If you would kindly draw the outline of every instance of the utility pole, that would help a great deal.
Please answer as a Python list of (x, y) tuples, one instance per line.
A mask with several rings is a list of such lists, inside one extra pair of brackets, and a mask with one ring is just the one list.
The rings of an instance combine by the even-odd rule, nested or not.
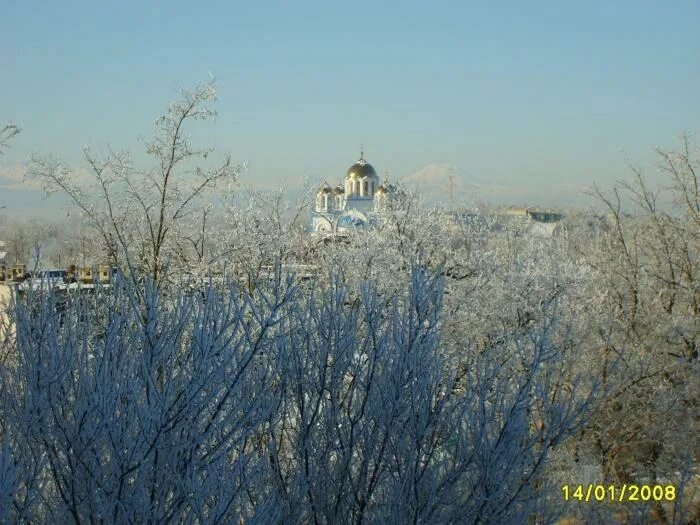
[(449, 176), (449, 180), (450, 190), (449, 188), (450, 194), (450, 203), (453, 208), (454, 205), (454, 198), (453, 200), (454, 194), (453, 195), (454, 189), (454, 174), (452, 169), (451, 168)]

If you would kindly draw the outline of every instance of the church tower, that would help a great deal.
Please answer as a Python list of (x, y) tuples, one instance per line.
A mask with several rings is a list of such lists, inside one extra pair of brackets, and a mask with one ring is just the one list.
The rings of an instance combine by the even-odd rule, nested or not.
[(347, 171), (343, 182), (333, 189), (326, 181), (316, 192), (311, 228), (315, 232), (336, 232), (351, 231), (365, 228), (378, 219), (378, 212), (384, 210), (393, 188), (385, 183), (381, 185), (374, 167), (368, 163), (361, 148), (360, 157)]
[(364, 157), (364, 151), (361, 150), (360, 158), (347, 171), (345, 179), (345, 187), (346, 207), (354, 209), (366, 213), (373, 211), (374, 206), (373, 197), (379, 185), (379, 179), (375, 170), (372, 165), (367, 162)]

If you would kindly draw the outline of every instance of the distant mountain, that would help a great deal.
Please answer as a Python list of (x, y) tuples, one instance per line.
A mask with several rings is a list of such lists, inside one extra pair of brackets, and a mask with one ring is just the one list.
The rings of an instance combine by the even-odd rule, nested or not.
[(418, 192), (428, 204), (442, 203), (449, 204), (452, 192), (453, 205), (480, 205), (487, 203), (498, 205), (533, 206), (564, 206), (579, 202), (586, 188), (563, 182), (552, 183), (543, 188), (541, 183), (522, 179), (517, 184), (488, 182), (465, 175), (462, 170), (453, 165), (436, 163), (427, 165), (411, 174), (398, 180), (410, 189)]
[(9, 191), (10, 190), (32, 190), (40, 188), (39, 184), (32, 180), (28, 180), (26, 177), (29, 169), (29, 162), (27, 161), (11, 164), (0, 164), (0, 189)]
[(411, 174), (402, 178), (398, 181), (404, 184), (410, 189), (416, 191), (428, 202), (449, 202), (451, 195), (457, 201), (462, 201), (480, 191), (483, 185), (478, 182), (463, 175), (455, 166), (448, 164), (430, 164)]

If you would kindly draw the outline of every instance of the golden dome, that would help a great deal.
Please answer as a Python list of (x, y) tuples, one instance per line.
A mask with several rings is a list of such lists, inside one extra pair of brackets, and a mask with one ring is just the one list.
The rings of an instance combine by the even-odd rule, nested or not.
[(364, 154), (362, 151), (361, 154), (360, 159), (349, 168), (346, 175), (346, 178), (357, 178), (361, 179), (367, 177), (378, 178), (375, 170), (372, 165), (367, 162), (364, 158)]
[(344, 188), (341, 186), (343, 185), (339, 185), (333, 189), (333, 194), (336, 195), (340, 195), (345, 193)]

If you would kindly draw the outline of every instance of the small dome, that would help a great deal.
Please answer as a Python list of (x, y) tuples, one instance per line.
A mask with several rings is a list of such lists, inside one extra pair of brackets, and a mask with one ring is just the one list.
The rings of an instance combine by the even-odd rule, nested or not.
[(389, 188), (387, 182), (385, 181), (378, 187), (375, 193), (376, 195), (382, 194), (389, 193)]
[(359, 178), (372, 177), (377, 178), (376, 172), (372, 165), (367, 162), (364, 158), (364, 156), (362, 152), (360, 159), (349, 168), (346, 175), (346, 178)]
[(317, 192), (317, 194), (330, 194), (332, 191), (331, 187), (326, 182), (321, 186)]
[(333, 189), (333, 194), (336, 195), (341, 195), (345, 192), (343, 187), (341, 186), (343, 185), (339, 185)]

